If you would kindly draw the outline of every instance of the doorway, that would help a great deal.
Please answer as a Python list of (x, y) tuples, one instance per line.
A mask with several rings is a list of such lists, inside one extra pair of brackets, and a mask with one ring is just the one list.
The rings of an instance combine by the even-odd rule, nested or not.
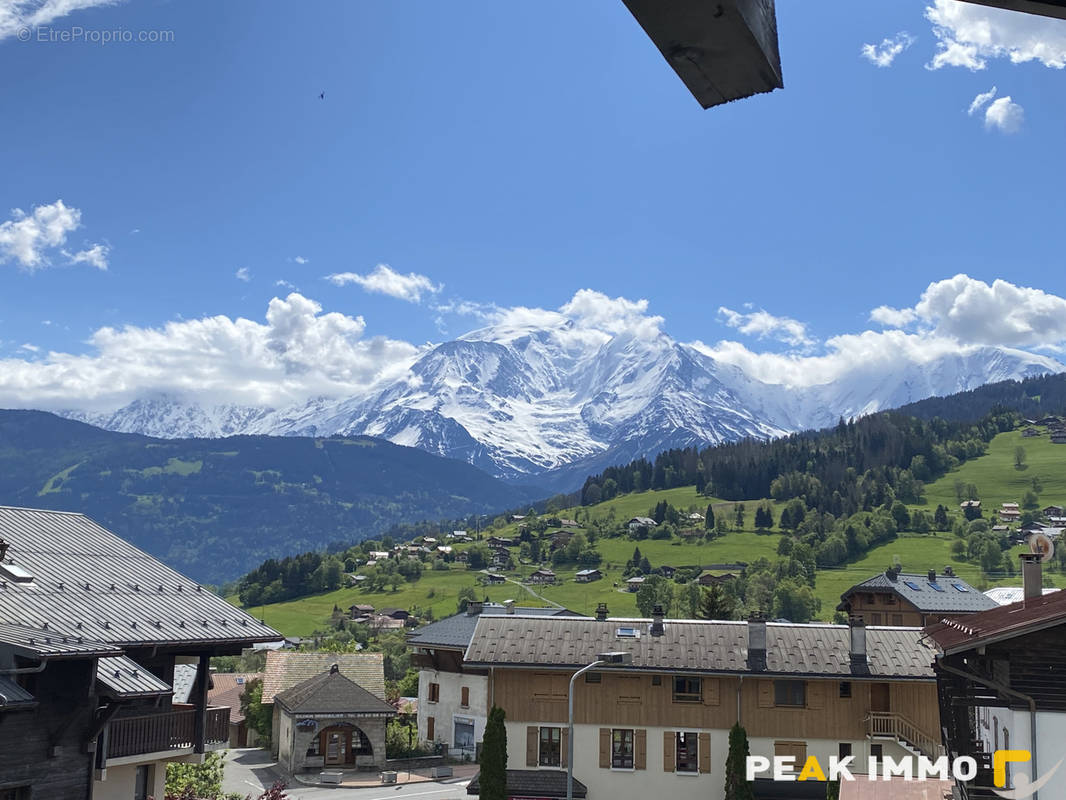
[(886, 713), (890, 711), (890, 686), (886, 683), (874, 683), (870, 685), (871, 699), (871, 711)]

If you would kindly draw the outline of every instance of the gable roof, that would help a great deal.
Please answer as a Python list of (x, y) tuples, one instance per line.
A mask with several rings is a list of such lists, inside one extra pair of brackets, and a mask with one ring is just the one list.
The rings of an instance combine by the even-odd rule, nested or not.
[(11, 562), (34, 577), (30, 582), (4, 580), (0, 573), (0, 622), (47, 630), (57, 634), (113, 645), (232, 643), (249, 644), (280, 639), (282, 635), (81, 514), (0, 506), (0, 536), (10, 544), (5, 565)]
[[(894, 580), (885, 571), (851, 587), (842, 595), (837, 610), (844, 610), (843, 606), (849, 596), (855, 593), (868, 592), (892, 593), (905, 599), (922, 612), (975, 612), (995, 607), (995, 602), (958, 577), (940, 574), (936, 575), (936, 583), (944, 591), (937, 591), (929, 584), (928, 573), (899, 573)], [(961, 586), (964, 592), (954, 587)]]
[[(577, 668), (593, 662), (599, 652), (626, 651), (632, 653), (632, 666), (625, 669), (729, 674), (752, 673), (748, 666), (748, 626), (747, 622), (667, 620), (662, 636), (650, 636), (650, 620), (567, 618), (537, 618), (514, 616), (481, 617), (464, 660), (475, 665), (496, 666)], [(849, 627), (840, 625), (766, 623), (766, 668), (756, 675), (852, 676)], [(934, 680), (932, 665), (936, 650), (921, 640), (921, 629), (866, 626), (869, 675), (873, 677)], [(619, 637), (618, 629), (635, 628), (639, 636)]]
[[(419, 628), (408, 634), (407, 639), (409, 645), (417, 647), (447, 647), (464, 650), (469, 646), (479, 619), (479, 615), (469, 614), (464, 612), (450, 616), (441, 620)], [(524, 616), (543, 617), (568, 616), (576, 617), (581, 615), (563, 608), (533, 608), (515, 607), (515, 614)], [(481, 616), (506, 615), (506, 609), (503, 605), (485, 604), (482, 609)]]
[(343, 675), (335, 665), (328, 671), (312, 677), (274, 696), (274, 702), (291, 713), (311, 714), (352, 713), (356, 714), (393, 715), (397, 713), (394, 707)]
[(230, 724), (237, 724), (244, 720), (245, 716), (241, 711), (241, 698), (250, 681), (263, 678), (263, 673), (212, 673), (212, 685), (208, 692), (208, 701), (211, 706), (230, 708)]
[(321, 652), (268, 651), (266, 660), (262, 698), (262, 703), (272, 703), (276, 695), (317, 675), (327, 672), (333, 664), (338, 664), (341, 674), (383, 700), (385, 696), (385, 686), (382, 653), (348, 653), (342, 654)]
[(925, 628), (922, 632), (932, 639), (947, 654), (971, 649), (981, 645), (1013, 638), (1066, 623), (1066, 591), (1057, 591), (1034, 599), (1028, 602), (1018, 602), (975, 614), (957, 617), (945, 617)]
[(37, 701), (31, 694), (16, 683), (13, 679), (0, 675), (0, 712), (8, 710), (17, 710), (21, 708), (31, 708), (37, 705)]

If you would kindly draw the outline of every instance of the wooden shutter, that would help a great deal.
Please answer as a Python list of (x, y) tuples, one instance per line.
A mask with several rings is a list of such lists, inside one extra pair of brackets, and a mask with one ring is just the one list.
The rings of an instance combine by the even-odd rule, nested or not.
[(770, 680), (758, 680), (758, 706), (761, 708), (769, 708), (774, 706), (773, 682)]
[(634, 737), (634, 768), (638, 770), (642, 770), (646, 769), (647, 744), (647, 732), (643, 729), (635, 730)]
[(568, 764), (569, 732), (567, 727), (561, 728), (560, 745), (560, 763), (561, 767), (566, 768)]
[(601, 728), (599, 731), (599, 768), (610, 768), (611, 764), (611, 729)]
[(807, 681), (805, 691), (807, 708), (813, 710), (822, 710), (825, 706), (825, 683), (822, 681)]
[(535, 726), (527, 726), (526, 753), (526, 767), (534, 767), (538, 766), (539, 760), (539, 728)]
[(461, 687), (461, 706), (465, 708), (469, 706), (469, 687)]
[(704, 678), (702, 681), (703, 701), (706, 706), (716, 706), (720, 704), (720, 680), (717, 678)]
[(676, 763), (675, 756), (675, 732), (671, 731), (664, 731), (663, 736), (663, 768), (664, 772), (674, 772)]
[(431, 716), (427, 718), (427, 740), (431, 742), (435, 740), (435, 718)]
[(699, 773), (710, 773), (711, 769), (711, 737), (710, 733), (699, 733), (698, 740), (699, 745), (698, 762)]

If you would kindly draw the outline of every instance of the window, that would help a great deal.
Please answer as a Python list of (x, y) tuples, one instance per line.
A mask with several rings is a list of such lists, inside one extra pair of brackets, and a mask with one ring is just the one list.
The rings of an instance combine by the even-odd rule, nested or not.
[(673, 702), (702, 702), (701, 678), (678, 677), (674, 677)]
[(539, 732), (539, 741), (538, 766), (557, 767), (561, 766), (561, 727), (540, 727)]
[(903, 614), (893, 614), (891, 617), (891, 625), (899, 627), (903, 626)]
[(148, 800), (150, 794), (152, 790), (151, 781), (152, 774), (150, 765), (141, 765), (136, 768), (135, 779), (134, 800)]
[(315, 735), (310, 741), (309, 746), (306, 752), (306, 756), (311, 757), (315, 757), (321, 755), (320, 744), (320, 735)]
[(881, 614), (876, 612), (870, 614), (870, 624), (876, 626), (881, 624)]
[(474, 737), (474, 723), (472, 719), (460, 717), (454, 717), (454, 737), (453, 739), (454, 747), (469, 750), (473, 750), (475, 746)]
[(806, 683), (803, 681), (777, 680), (774, 683), (774, 706), (799, 707), (805, 707), (806, 703)]
[(589, 672), (585, 674), (584, 679), (586, 684), (597, 684), (602, 682), (602, 674), (598, 672)]
[(852, 756), (852, 743), (843, 742), (838, 744), (838, 759), (842, 760), (848, 757)]
[(896, 596), (892, 594), (885, 594), (885, 603), (888, 605), (892, 605), (896, 604)]
[(929, 586), (935, 590), (933, 591), (939, 592), (943, 592), (945, 591), (938, 583), (934, 581), (929, 581)]
[(850, 681), (843, 681), (839, 683), (839, 698), (852, 698), (852, 685)]
[(440, 688), (438, 683), (429, 683), (428, 688), (428, 694), (427, 698), (428, 702), (439, 702), (439, 692)]
[(678, 773), (698, 773), (698, 734), (694, 732), (677, 732), (675, 736), (675, 755), (676, 761), (675, 768)]
[(968, 591), (966, 587), (962, 585), (957, 583), (953, 583), (952, 586), (956, 591), (964, 593)]
[(461, 698), (460, 703), (461, 707), (465, 708), (469, 707), (469, 687), (461, 687)]
[(634, 769), (634, 729), (612, 729), (611, 767), (618, 769)]
[(870, 758), (880, 761), (883, 756), (883, 745), (879, 744), (870, 744)]
[(426, 735), (427, 741), (435, 741), (435, 717), (427, 717), (427, 729)]
[(907, 580), (903, 582), (906, 586), (915, 591), (921, 591), (921, 587), (917, 583), (912, 581)]

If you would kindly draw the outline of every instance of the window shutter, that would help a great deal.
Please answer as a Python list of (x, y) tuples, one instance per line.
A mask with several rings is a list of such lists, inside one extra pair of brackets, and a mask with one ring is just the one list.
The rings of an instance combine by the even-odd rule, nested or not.
[(643, 729), (635, 730), (634, 739), (634, 768), (638, 770), (642, 770), (646, 769), (647, 742), (647, 732)]
[(710, 773), (711, 769), (711, 737), (710, 733), (699, 733), (698, 739), (699, 747), (698, 763), (699, 773)]
[(461, 687), (461, 707), (469, 707), (469, 687)]
[(820, 710), (824, 708), (825, 704), (825, 684), (821, 681), (808, 681), (806, 684), (806, 690), (807, 708), (813, 710)]
[(611, 729), (601, 728), (599, 731), (599, 768), (610, 768), (611, 764)]
[(758, 684), (758, 706), (761, 708), (768, 708), (773, 707), (774, 703), (773, 688), (773, 682), (769, 680), (759, 680)]
[(431, 742), (435, 740), (435, 718), (431, 716), (427, 718), (427, 740)]
[(560, 747), (560, 763), (561, 767), (566, 768), (568, 764), (569, 732), (567, 727), (561, 728)]
[(534, 767), (538, 766), (539, 760), (539, 728), (534, 726), (527, 726), (526, 754), (526, 767)]
[(675, 772), (675, 733), (672, 731), (664, 731), (663, 736), (663, 768), (664, 772)]
[(720, 704), (720, 680), (717, 678), (704, 678), (702, 682), (703, 700), (704, 704), (708, 706), (716, 706)]

